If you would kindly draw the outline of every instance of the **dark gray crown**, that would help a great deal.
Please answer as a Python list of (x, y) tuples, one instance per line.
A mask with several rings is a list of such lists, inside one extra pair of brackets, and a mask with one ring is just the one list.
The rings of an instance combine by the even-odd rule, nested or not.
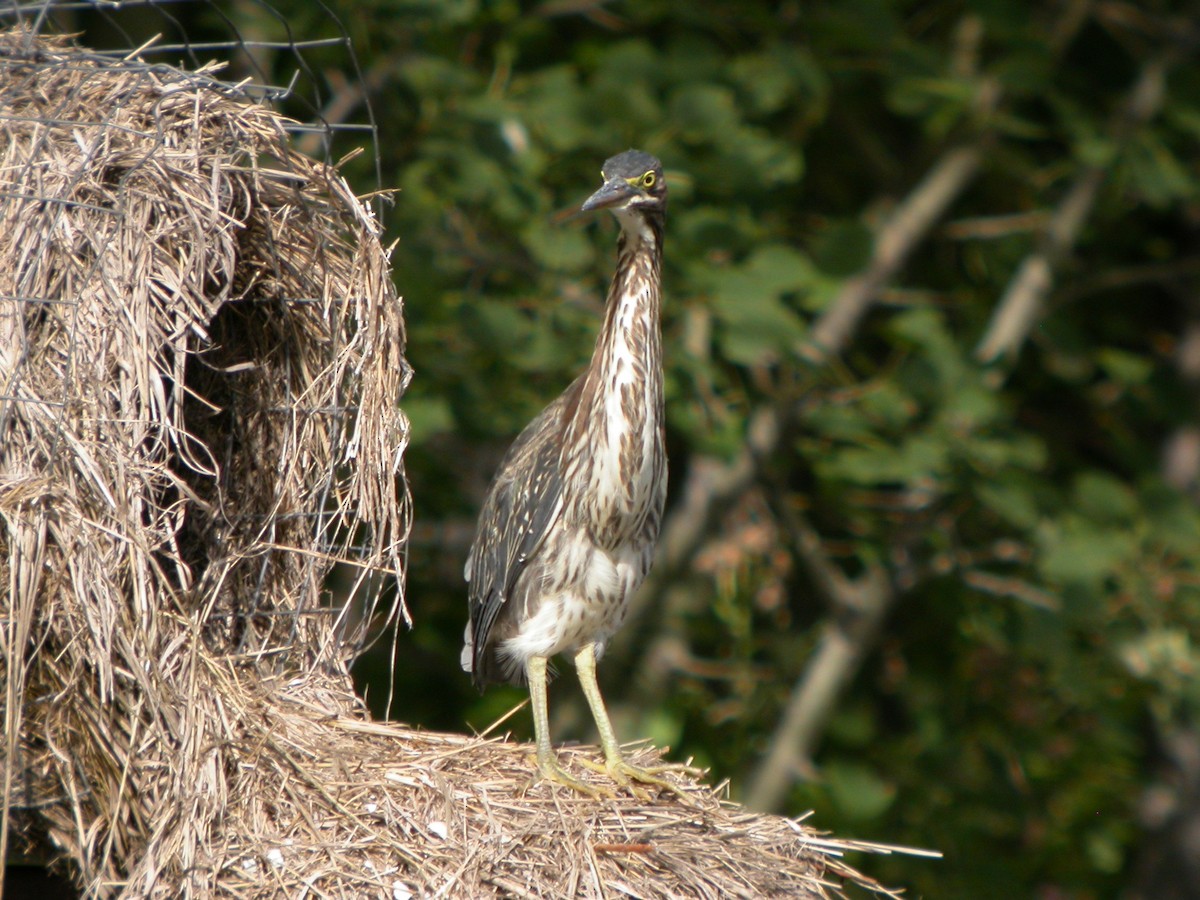
[(661, 172), (663, 166), (657, 158), (645, 152), (635, 149), (631, 149), (607, 159), (602, 168), (603, 175), (607, 180), (616, 177), (629, 178), (638, 177), (651, 170)]

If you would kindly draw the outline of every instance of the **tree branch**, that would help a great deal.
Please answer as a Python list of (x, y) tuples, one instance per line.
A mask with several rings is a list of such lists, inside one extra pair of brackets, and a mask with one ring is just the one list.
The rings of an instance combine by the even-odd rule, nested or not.
[(781, 722), (773, 736), (765, 760), (755, 773), (747, 793), (746, 805), (755, 810), (773, 810), (781, 806), (797, 774), (808, 774), (813, 768), (811, 759), (838, 697), (857, 671), (897, 596), (882, 568), (875, 565), (854, 581), (843, 581), (835, 598), (836, 612), (828, 618), (816, 649), (796, 682)]
[[(1014, 358), (1036, 322), (1053, 283), (1054, 268), (1074, 247), (1080, 230), (1095, 204), (1099, 189), (1112, 165), (1108, 163), (1090, 165), (1081, 172), (1054, 213), (1036, 250), (1023, 261), (1006, 289), (976, 350), (976, 358), (982, 363), (991, 363), (1003, 357)], [(1109, 127), (1110, 139), (1118, 146), (1159, 112), (1164, 94), (1166, 61), (1160, 56), (1144, 66), (1127, 99)]]
[(945, 153), (906, 199), (898, 206), (878, 233), (870, 262), (865, 270), (847, 281), (833, 302), (821, 315), (811, 331), (810, 344), (801, 352), (812, 361), (819, 362), (841, 350), (848, 342), (863, 317), (877, 298), (880, 289), (898, 273), (913, 250), (924, 238), (978, 171), (985, 137), (971, 144), (952, 148)]
[(874, 641), (887, 614), (899, 597), (895, 579), (890, 578), (883, 566), (872, 562), (858, 578), (850, 579), (825, 551), (820, 534), (787, 504), (773, 504), (786, 532), (791, 535), (794, 554), (800, 559), (829, 608), (818, 644), (797, 680), (764, 760), (755, 772), (747, 793), (747, 806), (764, 810), (781, 808), (795, 778), (813, 773), (812, 757), (838, 698), (853, 678)]

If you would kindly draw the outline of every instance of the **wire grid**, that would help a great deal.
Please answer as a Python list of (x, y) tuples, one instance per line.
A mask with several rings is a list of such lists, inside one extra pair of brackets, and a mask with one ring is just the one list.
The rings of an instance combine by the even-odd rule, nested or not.
[[(21, 25), (34, 34), (80, 34), (79, 42), (99, 54), (122, 60), (134, 57), (147, 63), (159, 63), (197, 71), (220, 62), (222, 81), (236, 85), (239, 93), (271, 106), (293, 119), (283, 127), (294, 136), (299, 151), (332, 164), (343, 153), (367, 147), (371, 155), (375, 190), (382, 189), (382, 167), (376, 123), (367, 84), (349, 34), (341, 20), (327, 4), (314, 0), (311, 6), (321, 14), (306, 20), (306, 30), (320, 29), (322, 36), (300, 39), (283, 13), (262, 0), (92, 0), (0, 0), (0, 28)], [(383, 194), (375, 199), (377, 216), (382, 212)], [(259, 33), (252, 38), (242, 33), (249, 28)], [(328, 84), (336, 72), (337, 88)]]
[[(22, 27), (31, 35), (71, 33), (94, 61), (140, 75), (149, 90), (176, 66), (189, 71), (189, 84), (204, 83), (212, 92), (279, 111), (288, 117), (275, 120), (296, 150), (332, 165), (345, 154), (366, 149), (365, 177), (382, 186), (378, 137), (368, 89), (346, 28), (326, 4), (313, 3), (322, 15), (305, 23), (306, 32), (323, 31), (323, 36), (300, 40), (283, 14), (265, 2), (221, 3), (210, 0), (124, 0), (120, 2), (0, 1), (0, 29)], [(391, 606), (383, 603), (394, 581), (375, 571), (356, 570), (353, 562), (377, 555), (376, 535), (348, 522), (330, 492), (345, 479), (344, 461), (334, 453), (321, 492), (303, 509), (220, 510), (225, 534), (255, 532), (264, 546), (284, 553), (277, 531), (281, 528), (294, 536), (298, 527), (309, 534), (303, 549), (309, 554), (306, 596), (316, 599), (283, 607), (261, 592), (280, 553), (259, 552), (253, 597), (229, 609), (211, 608), (207, 621), (234, 639), (233, 652), (286, 655), (286, 649), (297, 641), (304, 617), (333, 618), (336, 650), (344, 660), (357, 656), (397, 611), (407, 616), (400, 590)], [(277, 428), (294, 428), (297, 421), (325, 417), (329, 433), (349, 440), (360, 409), (353, 394), (337, 391), (327, 404), (309, 406), (286, 380), (281, 403), (258, 410), (275, 418)], [(188, 460), (190, 432), (180, 427), (180, 454), (196, 472), (215, 470), (227, 460), (242, 439), (236, 428), (215, 435), (201, 452), (213, 455), (211, 460)], [(257, 296), (248, 292), (239, 302), (313, 309), (328, 319), (327, 296)], [(70, 305), (77, 301), (54, 296), (27, 296), (17, 293), (0, 298), (36, 308)], [(31, 399), (7, 390), (0, 378), (0, 435), (14, 407)], [(63, 399), (35, 398), (44, 409), (65, 408), (71, 400), (65, 382)], [(342, 332), (332, 327), (327, 333), (329, 358), (338, 357)], [(97, 109), (95, 126), (113, 122), (118, 111)], [(376, 189), (373, 202), (378, 229), (385, 195)], [(283, 618), (291, 624), (286, 639), (269, 620)], [(402, 578), (403, 545), (390, 566)], [(407, 520), (407, 490), (400, 472), (403, 516)], [(63, 202), (57, 197), (41, 197), (48, 210)], [(267, 623), (265, 640), (251, 622)], [(326, 579), (332, 560), (343, 563)], [(115, 210), (95, 206), (94, 212), (115, 214)], [(9, 339), (0, 321), (0, 342)], [(46, 120), (47, 127), (68, 124)], [(0, 204), (16, 199), (0, 195)], [(194, 552), (202, 565), (203, 549)], [(194, 361), (206, 364), (202, 353)]]

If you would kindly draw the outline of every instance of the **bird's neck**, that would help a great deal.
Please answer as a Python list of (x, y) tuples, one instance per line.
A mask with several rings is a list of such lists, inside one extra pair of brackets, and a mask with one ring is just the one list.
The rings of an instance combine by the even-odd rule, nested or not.
[(590, 369), (602, 373), (598, 389), (602, 392), (623, 391), (628, 394), (635, 386), (640, 393), (657, 391), (657, 395), (649, 398), (661, 407), (661, 378), (660, 289), (663, 225), (662, 215), (623, 210), (617, 217), (621, 225), (616, 271), (609, 289), (603, 326), (598, 336)]
[[(604, 320), (589, 367), (583, 378), (577, 407), (570, 412), (568, 428), (572, 433), (588, 430), (587, 443), (594, 451), (593, 465), (603, 469), (612, 468), (613, 457), (621, 455), (621, 449), (661, 440), (663, 399), (660, 315), (660, 274), (663, 215), (624, 211), (617, 216), (622, 228), (618, 246), (618, 262), (608, 295)], [(642, 464), (623, 457), (620, 468)]]
[(661, 333), (659, 324), (662, 217), (625, 212), (618, 217), (622, 225), (617, 268), (609, 292), (605, 317), (589, 367), (580, 381), (575, 405), (567, 413), (565, 446), (584, 449), (569, 460), (566, 482), (585, 486), (586, 503), (572, 513), (600, 545), (615, 547), (644, 531), (647, 522), (653, 522), (652, 532), (656, 535), (665, 491), (665, 472)]

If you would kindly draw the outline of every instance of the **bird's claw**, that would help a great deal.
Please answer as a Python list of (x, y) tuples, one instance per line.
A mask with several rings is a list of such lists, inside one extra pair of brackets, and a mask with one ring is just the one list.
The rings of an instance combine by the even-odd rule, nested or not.
[(638, 785), (650, 785), (669, 791), (682, 801), (690, 803), (691, 799), (679, 785), (668, 779), (661, 777), (662, 772), (681, 772), (693, 778), (703, 775), (702, 771), (682, 764), (669, 764), (647, 767), (636, 766), (626, 761), (621, 756), (609, 756), (603, 764), (584, 759), (579, 760), (583, 765), (596, 771), (607, 774), (614, 782), (625, 788), (641, 802), (648, 802), (653, 799), (651, 794), (641, 789)]
[(603, 799), (611, 799), (615, 797), (615, 793), (609, 788), (584, 782), (567, 773), (553, 755), (546, 757), (539, 757), (536, 761), (538, 773), (543, 780), (561, 785), (596, 800)]

